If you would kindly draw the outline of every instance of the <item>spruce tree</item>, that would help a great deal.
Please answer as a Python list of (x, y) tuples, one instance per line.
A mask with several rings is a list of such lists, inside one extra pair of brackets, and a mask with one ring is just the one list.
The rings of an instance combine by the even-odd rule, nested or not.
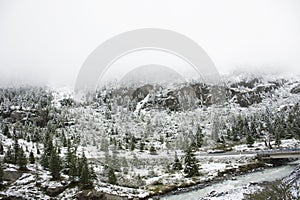
[(201, 147), (203, 143), (203, 139), (204, 135), (202, 133), (202, 128), (201, 130), (200, 126), (198, 126), (196, 134), (196, 144), (198, 148), (202, 148)]
[(61, 164), (60, 158), (57, 152), (57, 150), (58, 149), (54, 148), (51, 153), (50, 157), (50, 161), (49, 166), (51, 174), (53, 179), (59, 179), (60, 176)]
[(250, 127), (250, 133), (253, 137), (254, 135), (254, 138), (258, 138), (256, 127), (254, 122), (251, 122)]
[(111, 184), (115, 184), (113, 185), (117, 184), (117, 178), (116, 178), (114, 169), (111, 167), (109, 167), (108, 176), (108, 182)]
[(67, 147), (67, 141), (66, 137), (64, 133), (62, 133), (62, 142), (64, 147)]
[(0, 183), (1, 185), (3, 181), (3, 177), (4, 175), (2, 162), (0, 160)]
[(132, 137), (131, 139), (130, 146), (130, 150), (133, 151), (134, 151), (135, 147), (135, 141), (136, 143), (135, 138), (136, 137)]
[(82, 170), (80, 176), (80, 183), (82, 188), (85, 189), (90, 188), (92, 185), (91, 177), (91, 173), (88, 167), (88, 165), (85, 161), (85, 163), (83, 163)]
[(184, 173), (186, 173), (186, 176), (189, 177), (198, 176), (199, 174), (199, 169), (196, 158), (193, 152), (192, 153), (192, 149), (189, 147), (186, 151), (185, 157), (184, 162), (185, 160), (185, 164)]
[(182, 169), (182, 165), (177, 155), (177, 152), (175, 152), (175, 157), (173, 165), (173, 170), (181, 170)]
[(20, 147), (18, 143), (18, 140), (15, 136), (14, 141), (13, 156), (13, 164), (17, 164), (18, 160), (18, 158)]
[(51, 154), (54, 148), (53, 147), (53, 143), (51, 137), (50, 139), (50, 134), (51, 133), (47, 132), (45, 138), (44, 145), (44, 149), (41, 159), (41, 165), (45, 168), (47, 168), (51, 167), (49, 166), (50, 162), (49, 164)]
[(71, 150), (70, 145), (68, 145), (67, 152), (66, 160), (66, 164), (65, 166), (68, 170), (68, 174), (71, 181), (72, 181), (76, 178), (75, 177), (79, 175), (77, 172), (77, 164), (76, 149), (73, 151)]
[(142, 141), (140, 143), (140, 152), (143, 152), (144, 150), (145, 143)]
[(21, 148), (18, 150), (18, 154), (17, 159), (18, 157), (17, 164), (19, 165), (19, 169), (21, 170), (25, 170), (27, 169), (26, 164), (27, 166), (27, 159), (25, 154), (23, 148)]
[(3, 155), (4, 154), (4, 150), (3, 145), (1, 140), (0, 143), (0, 154)]
[(29, 160), (30, 164), (34, 164), (35, 162), (35, 158), (33, 152), (31, 151), (29, 156)]
[(152, 155), (156, 155), (157, 153), (155, 147), (152, 145), (151, 144), (150, 151), (151, 156)]
[(40, 152), (38, 143), (36, 143), (36, 144), (36, 152), (39, 156)]
[(252, 138), (251, 134), (248, 133), (247, 136), (246, 140), (248, 147), (252, 147), (254, 143), (255, 142), (253, 136)]
[(69, 164), (69, 169), (68, 174), (70, 178), (71, 182), (72, 181), (74, 180), (76, 176), (78, 176), (77, 170), (76, 157), (77, 156), (72, 156)]
[(87, 164), (87, 158), (86, 160), (85, 154), (86, 153), (82, 152), (82, 155), (79, 161), (78, 166), (78, 174), (80, 175), (85, 164), (86, 162)]
[(4, 162), (6, 163), (13, 164), (13, 160), (14, 160), (12, 153), (11, 146), (9, 146), (6, 153), (4, 157)]
[(93, 179), (90, 168), (88, 167), (88, 163), (84, 153), (83, 151), (82, 155), (81, 159), (80, 157), (79, 167), (78, 167), (80, 171), (79, 172), (79, 178), (80, 184), (83, 189), (91, 188), (92, 186), (92, 179)]

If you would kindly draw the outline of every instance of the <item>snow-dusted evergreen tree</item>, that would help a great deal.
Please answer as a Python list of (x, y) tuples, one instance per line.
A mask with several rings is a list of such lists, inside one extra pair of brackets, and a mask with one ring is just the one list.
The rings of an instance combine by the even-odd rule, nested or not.
[(195, 137), (196, 142), (196, 146), (199, 148), (201, 148), (203, 144), (203, 140), (204, 136), (202, 132), (202, 130), (200, 126), (197, 127), (196, 135), (196, 139)]
[(59, 179), (60, 177), (60, 172), (62, 167), (61, 166), (61, 161), (60, 156), (59, 156), (57, 151), (57, 147), (55, 148), (53, 148), (53, 149), (50, 156), (49, 164), (49, 168), (53, 179)]
[(113, 184), (117, 184), (117, 179), (115, 174), (115, 170), (111, 167), (109, 167), (108, 174), (108, 183)]
[(67, 174), (68, 174), (71, 181), (73, 181), (78, 174), (77, 169), (78, 165), (77, 164), (78, 160), (76, 156), (76, 147), (73, 151), (71, 148), (69, 143), (67, 146), (67, 154), (65, 160), (65, 167), (67, 170)]
[(27, 159), (25, 154), (23, 148), (21, 148), (18, 150), (17, 163), (18, 165), (20, 170), (25, 170), (27, 169), (26, 164), (27, 166)]
[(182, 170), (182, 165), (177, 155), (177, 153), (175, 150), (175, 156), (173, 166), (172, 165), (173, 170), (177, 170), (175, 171), (179, 170)]
[(54, 148), (53, 145), (52, 139), (50, 135), (50, 132), (47, 131), (45, 136), (44, 143), (44, 149), (41, 159), (41, 165), (45, 168), (49, 168), (49, 165), (51, 154), (52, 153)]
[(151, 155), (156, 155), (157, 153), (157, 152), (154, 146), (152, 144), (149, 151)]
[(2, 184), (3, 180), (3, 178), (4, 174), (2, 161), (0, 161), (0, 184)]
[(3, 155), (4, 154), (4, 150), (3, 145), (1, 140), (0, 143), (0, 155)]
[(18, 140), (15, 136), (14, 138), (13, 153), (13, 164), (17, 164), (18, 160), (19, 153), (20, 147), (20, 145), (18, 144)]
[(91, 172), (88, 166), (88, 164), (85, 160), (83, 164), (82, 162), (82, 169), (80, 174), (80, 178), (79, 181), (82, 188), (85, 189), (91, 188), (93, 184), (92, 181), (92, 177)]
[(246, 140), (248, 147), (252, 147), (255, 141), (254, 140), (253, 136), (249, 133), (248, 132), (246, 139)]
[(31, 151), (29, 156), (29, 160), (30, 164), (34, 164), (35, 162), (35, 158), (33, 152)]
[(14, 164), (14, 157), (12, 151), (11, 146), (9, 146), (6, 152), (4, 157), (4, 161), (5, 163), (9, 163)]
[(196, 158), (193, 152), (191, 147), (190, 147), (185, 151), (184, 164), (185, 162), (184, 172), (188, 178), (189, 177), (198, 176), (199, 174), (199, 166), (198, 166)]

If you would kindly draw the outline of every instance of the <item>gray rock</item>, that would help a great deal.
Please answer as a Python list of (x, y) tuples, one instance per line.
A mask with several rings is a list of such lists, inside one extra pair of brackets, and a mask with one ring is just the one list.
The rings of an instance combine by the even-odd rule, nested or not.
[(300, 84), (298, 84), (298, 85), (293, 88), (292, 88), (290, 92), (293, 94), (297, 94), (300, 93)]

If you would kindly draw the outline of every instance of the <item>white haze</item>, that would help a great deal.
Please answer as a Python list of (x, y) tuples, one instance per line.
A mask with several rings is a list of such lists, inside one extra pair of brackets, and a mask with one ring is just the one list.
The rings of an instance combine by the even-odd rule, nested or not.
[(109, 38), (117, 34), (134, 29), (149, 27), (161, 28), (173, 30), (188, 36), (202, 46), (212, 59), (221, 73), (228, 73), (237, 69), (245, 71), (274, 71), (300, 74), (300, 1), (296, 0), (215, 0), (209, 1), (189, 0), (185, 1), (179, 0), (166, 0), (162, 1), (156, 0), (128, 0), (122, 1), (118, 0), (102, 1), (51, 0), (47, 1), (33, 0), (22, 1), (12, 0), (0, 0), (0, 85), (9, 84), (52, 84), (73, 86), (81, 66), (85, 59), (96, 47)]

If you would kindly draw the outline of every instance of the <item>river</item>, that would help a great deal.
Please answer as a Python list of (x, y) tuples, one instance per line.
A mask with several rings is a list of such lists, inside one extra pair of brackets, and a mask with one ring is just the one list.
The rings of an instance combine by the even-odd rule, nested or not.
[(222, 193), (226, 194), (235, 192), (240, 194), (237, 194), (232, 197), (226, 199), (234, 198), (235, 200), (242, 199), (243, 195), (242, 196), (243, 192), (248, 185), (253, 182), (258, 183), (266, 181), (274, 181), (277, 179), (281, 179), (287, 176), (294, 170), (296, 166), (294, 161), (293, 165), (289, 164), (284, 166), (264, 169), (263, 171), (255, 172), (244, 175), (236, 176), (234, 180), (227, 180), (220, 183), (217, 183), (207, 187), (201, 188), (196, 190), (183, 193), (165, 196), (160, 199), (165, 200), (198, 200), (209, 195), (213, 190), (217, 193)]

